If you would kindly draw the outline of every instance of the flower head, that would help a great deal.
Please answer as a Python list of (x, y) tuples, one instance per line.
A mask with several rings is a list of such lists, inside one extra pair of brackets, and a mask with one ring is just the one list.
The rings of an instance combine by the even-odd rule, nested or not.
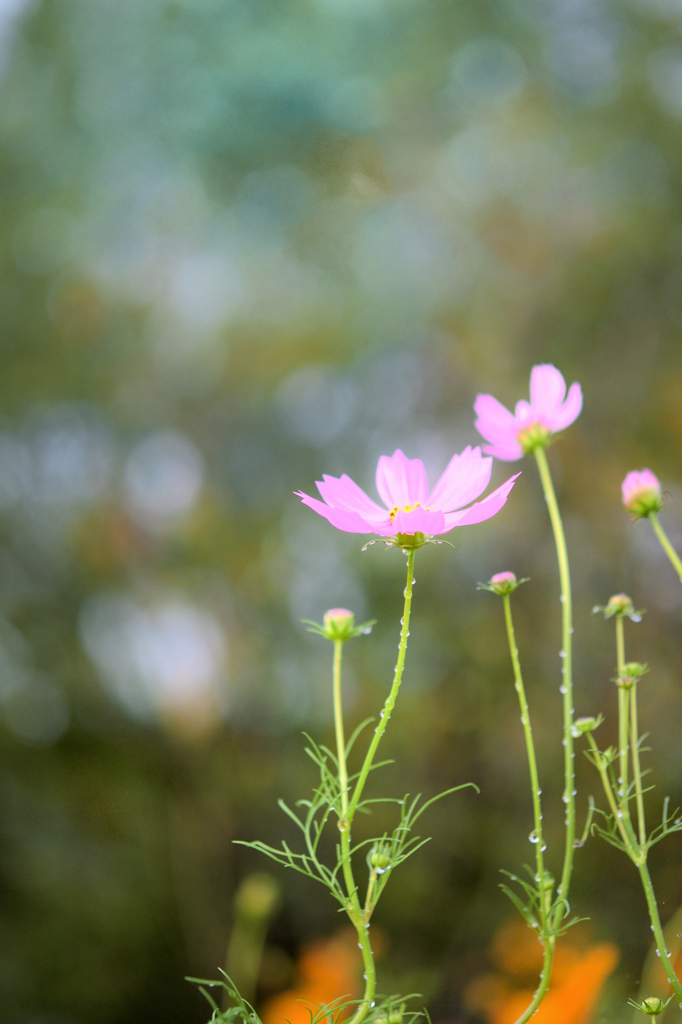
[(658, 997), (649, 997), (644, 999), (640, 1002), (636, 1002), (632, 1000), (628, 1000), (628, 1004), (636, 1009), (638, 1009), (650, 1016), (658, 1016), (665, 1010), (673, 998), (672, 994), (666, 1001)]
[(595, 614), (602, 612), (607, 619), (615, 616), (628, 617), (634, 622), (640, 622), (644, 611), (642, 610), (635, 610), (632, 600), (627, 594), (619, 593), (611, 597), (605, 606), (595, 605), (592, 610)]
[(624, 508), (638, 518), (648, 517), (652, 512), (657, 513), (663, 508), (663, 502), (661, 485), (655, 474), (649, 469), (630, 471), (623, 481), (621, 489)]
[(357, 637), (371, 633), (372, 627), (377, 620), (370, 620), (359, 625), (355, 626), (355, 616), (352, 611), (342, 608), (335, 608), (327, 611), (324, 615), (322, 624), (306, 619), (300, 621), (308, 627), (308, 632), (315, 633), (331, 641), (339, 641), (344, 642)]
[(538, 447), (546, 447), (554, 434), (568, 427), (580, 414), (582, 407), (582, 393), (579, 383), (573, 383), (566, 394), (566, 383), (560, 371), (550, 363), (532, 367), (530, 382), (530, 403), (522, 399), (517, 403), (513, 414), (491, 395), (478, 394), (474, 407), (477, 417), (475, 427), (490, 444), (483, 447), (486, 453), (506, 461), (514, 461)]
[(487, 584), (479, 583), (477, 589), (488, 590), (501, 596), (511, 594), (521, 584), (528, 581), (528, 578), (517, 579), (516, 575), (510, 571), (505, 571), (493, 575)]
[(376, 487), (385, 507), (379, 505), (345, 474), (340, 479), (326, 475), (316, 483), (323, 501), (296, 491), (302, 502), (327, 519), (340, 530), (353, 533), (373, 533), (406, 547), (417, 546), (427, 542), (427, 538), (446, 533), (458, 526), (475, 524), (489, 519), (504, 506), (518, 473), (482, 500), (469, 505), (488, 485), (492, 467), (492, 459), (482, 457), (480, 449), (468, 447), (460, 454), (454, 455), (438, 482), (429, 490), (425, 468), (419, 459), (410, 460), (398, 449), (392, 457), (380, 456), (376, 473)]

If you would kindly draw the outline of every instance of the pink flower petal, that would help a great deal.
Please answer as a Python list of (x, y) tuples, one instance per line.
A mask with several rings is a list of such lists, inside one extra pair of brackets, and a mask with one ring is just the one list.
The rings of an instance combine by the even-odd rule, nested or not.
[(423, 465), (420, 459), (408, 460), (399, 448), (392, 457), (380, 456), (376, 474), (376, 485), (381, 498), (389, 509), (425, 502), (428, 491), (427, 476)]
[(518, 473), (511, 477), (502, 485), (481, 501), (475, 503), (467, 509), (446, 514), (445, 519), (448, 530), (460, 525), (471, 525), (482, 522), (492, 517), (503, 507), (514, 484), (520, 473)]
[(537, 422), (539, 417), (537, 412), (533, 409), (529, 403), (524, 400), (520, 400), (516, 403), (515, 410), (515, 426), (517, 432), (525, 426), (531, 423)]
[(317, 487), (323, 499), (328, 505), (349, 511), (355, 511), (362, 515), (382, 520), (386, 518), (386, 510), (373, 501), (351, 478), (344, 474), (340, 479), (326, 474), (323, 477), (323, 482), (317, 481)]
[(303, 503), (325, 518), (335, 527), (345, 532), (358, 533), (371, 533), (378, 532), (374, 525), (367, 523), (357, 512), (334, 508), (302, 492), (295, 492), (301, 499)]
[(479, 394), (476, 399), (474, 409), (477, 415), (476, 428), (485, 439), (493, 444), (502, 445), (511, 441), (515, 440), (518, 429), (514, 415), (490, 394)]
[(530, 382), (530, 393), (531, 405), (534, 416), (550, 427), (550, 420), (559, 412), (566, 393), (566, 384), (563, 376), (557, 368), (550, 364), (543, 364), (532, 367)]
[(399, 511), (394, 517), (390, 533), (385, 533), (382, 528), (382, 535), (394, 535), (399, 533), (412, 534), (419, 532), (432, 535), (443, 533), (448, 529), (443, 512), (438, 510), (427, 510), (420, 507), (410, 512)]
[(582, 411), (583, 399), (581, 388), (579, 383), (573, 383), (569, 389), (567, 397), (563, 405), (547, 424), (552, 431), (556, 431), (563, 430), (575, 421)]
[(426, 502), (427, 506), (441, 510), (445, 512), (460, 508), (479, 496), (488, 485), (492, 469), (492, 459), (482, 457), (480, 447), (473, 449), (468, 447), (460, 454), (455, 454), (428, 497)]
[(517, 442), (504, 445), (484, 445), (483, 449), (485, 453), (503, 461), (516, 461), (524, 456), (524, 452), (522, 446)]

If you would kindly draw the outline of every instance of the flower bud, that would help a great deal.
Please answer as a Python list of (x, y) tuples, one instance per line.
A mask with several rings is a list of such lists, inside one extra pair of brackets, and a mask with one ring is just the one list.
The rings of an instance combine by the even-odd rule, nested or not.
[(640, 622), (645, 610), (635, 610), (632, 601), (628, 595), (622, 593), (612, 596), (609, 600), (606, 606), (595, 605), (592, 610), (594, 614), (603, 612), (605, 618), (609, 618), (615, 616), (628, 617), (634, 622)]
[(615, 681), (617, 685), (625, 689), (630, 689), (642, 676), (648, 672), (648, 665), (636, 662), (628, 662), (623, 667), (623, 671)]
[(353, 629), (355, 618), (354, 613), (345, 608), (336, 608), (327, 611), (324, 615), (323, 619), (324, 625), (330, 633), (340, 633), (344, 634)]
[(381, 1011), (375, 1019), (377, 1024), (401, 1024), (404, 1015), (405, 1005), (403, 1002), (399, 1007), (390, 1005), (385, 1009)]
[(301, 621), (309, 627), (308, 631), (318, 634), (331, 641), (340, 641), (344, 642), (364, 634), (369, 634), (376, 620), (371, 620), (356, 626), (354, 613), (347, 609), (335, 608), (327, 611), (323, 618), (323, 625), (307, 619)]
[(654, 1016), (660, 1015), (665, 1010), (672, 997), (665, 1001), (658, 997), (649, 997), (644, 999), (641, 1003), (635, 1005), (647, 1015)]
[(664, 507), (660, 482), (652, 471), (648, 469), (629, 471), (622, 484), (622, 499), (626, 510), (630, 512), (638, 518), (642, 518), (658, 512)]
[(621, 593), (611, 597), (603, 610), (606, 618), (609, 618), (615, 615), (630, 616), (634, 613), (634, 608), (632, 600), (628, 595)]
[(575, 720), (571, 728), (571, 732), (574, 738), (577, 738), (582, 735), (593, 732), (601, 723), (601, 717), (582, 717)]
[(379, 874), (384, 873), (391, 863), (390, 852), (390, 848), (383, 844), (375, 844), (371, 849), (368, 858), (368, 863), (371, 869), (373, 869)]
[(479, 584), (477, 588), (488, 590), (499, 595), (506, 595), (511, 593), (522, 583), (527, 581), (526, 578), (518, 580), (513, 572), (509, 571), (505, 571), (493, 575), (487, 584)]

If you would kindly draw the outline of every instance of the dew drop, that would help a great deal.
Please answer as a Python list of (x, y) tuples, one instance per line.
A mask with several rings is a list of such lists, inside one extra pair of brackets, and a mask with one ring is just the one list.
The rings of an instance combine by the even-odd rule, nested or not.
[(531, 843), (536, 844), (539, 842), (539, 838), (535, 830), (533, 830), (530, 834), (528, 838)]
[(564, 685), (563, 684), (560, 688), (560, 693), (565, 695), (567, 692), (567, 687)]
[(566, 658), (566, 652), (563, 650), (562, 649), (559, 653), (560, 658)]

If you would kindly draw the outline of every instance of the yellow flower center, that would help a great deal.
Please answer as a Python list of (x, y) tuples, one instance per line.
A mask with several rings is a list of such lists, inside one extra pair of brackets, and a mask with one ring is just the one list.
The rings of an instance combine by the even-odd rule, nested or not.
[[(394, 506), (392, 510), (390, 510), (389, 515), (392, 522), (400, 511), (408, 513), (420, 507), (420, 502), (415, 502), (414, 504), (403, 506), (405, 507)], [(425, 511), (431, 511), (432, 507), (423, 506)]]

